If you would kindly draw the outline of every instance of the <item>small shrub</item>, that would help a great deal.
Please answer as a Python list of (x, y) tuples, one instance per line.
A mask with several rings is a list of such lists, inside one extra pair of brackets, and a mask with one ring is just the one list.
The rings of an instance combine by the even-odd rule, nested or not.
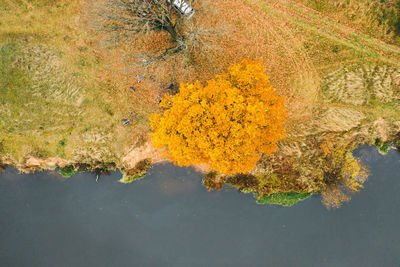
[(386, 155), (388, 153), (389, 149), (389, 145), (382, 141), (378, 138), (378, 140), (377, 138), (374, 144), (374, 146), (378, 148), (379, 152), (384, 155)]
[(59, 144), (61, 147), (65, 147), (66, 143), (66, 141), (67, 140), (63, 139), (59, 141)]
[(68, 178), (75, 174), (76, 172), (73, 167), (74, 166), (65, 166), (67, 167), (60, 168), (59, 173), (61, 175), (65, 178)]
[[(363, 184), (365, 183), (368, 177), (369, 173), (368, 169), (364, 166), (344, 147), (332, 147), (326, 151), (326, 155), (323, 159), (323, 163), (320, 168), (320, 174), (317, 174), (318, 178), (316, 181), (321, 192), (322, 202), (328, 209), (340, 207), (342, 203), (349, 201), (351, 198), (351, 194), (358, 192), (360, 189), (364, 188)], [(380, 139), (376, 141), (376, 146), (381, 147)]]
[(203, 185), (207, 188), (208, 191), (217, 190), (221, 190), (225, 183), (227, 177), (219, 175), (218, 174), (217, 172), (210, 172), (204, 177), (202, 181)]
[(64, 137), (63, 139), (58, 142), (56, 149), (56, 154), (60, 157), (65, 157), (65, 151), (66, 141)]
[(400, 138), (398, 141), (397, 139), (394, 143), (395, 147), (399, 150), (400, 150)]
[(242, 192), (243, 190), (252, 191), (258, 191), (259, 187), (259, 183), (258, 179), (254, 176), (249, 174), (238, 174), (228, 178), (227, 183), (233, 186)]
[(148, 158), (138, 162), (133, 169), (124, 170), (124, 172), (123, 176), (119, 181), (119, 182), (127, 184), (140, 179), (144, 178), (144, 177), (149, 169), (150, 169), (152, 165), (151, 163), (151, 159)]

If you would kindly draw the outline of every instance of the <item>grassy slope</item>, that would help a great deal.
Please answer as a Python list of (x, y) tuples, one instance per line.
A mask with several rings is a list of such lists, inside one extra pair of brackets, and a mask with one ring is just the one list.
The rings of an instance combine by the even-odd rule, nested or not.
[[(156, 87), (151, 84), (133, 96), (127, 85), (132, 84), (131, 71), (125, 74), (113, 65), (109, 73), (103, 77), (103, 71), (109, 63), (104, 49), (98, 46), (97, 37), (89, 35), (82, 9), (88, 9), (87, 1), (38, 0), (30, 1), (4, 1), (0, 5), (0, 74), (0, 105), (0, 138), (4, 145), (4, 153), (22, 163), (28, 155), (42, 158), (56, 156), (75, 161), (87, 162), (102, 161), (120, 164), (120, 160), (137, 141), (140, 135), (148, 132), (147, 116), (156, 109), (155, 102), (144, 101), (158, 94)], [(345, 132), (382, 117), (389, 121), (400, 121), (397, 78), (400, 59), (400, 49), (357, 31), (310, 8), (303, 5), (302, 1), (274, 0), (234, 0), (230, 1), (213, 1), (208, 4), (219, 14), (211, 17), (205, 12), (198, 12), (198, 18), (208, 20), (213, 24), (226, 26), (227, 34), (216, 40), (220, 48), (211, 59), (219, 72), (232, 63), (246, 57), (263, 60), (272, 83), (287, 100), (287, 108), (290, 116), (288, 124), (288, 138), (281, 144), (282, 154), (291, 155), (297, 153), (299, 144), (306, 143), (310, 136)], [(130, 118), (132, 123), (124, 128), (121, 122), (122, 118)], [(201, 76), (188, 72), (185, 77), (193, 79)], [(266, 169), (268, 164), (262, 161), (258, 169)], [(301, 154), (307, 148), (308, 144), (299, 150)], [(114, 83), (115, 77), (124, 82)]]
[[(302, 50), (308, 55), (318, 75), (320, 86), (318, 104), (324, 104), (324, 106), (345, 107), (361, 111), (371, 119), (375, 119), (379, 116), (400, 120), (399, 111), (392, 106), (398, 107), (399, 84), (395, 84), (399, 78), (398, 68), (400, 60), (400, 51), (398, 47), (386, 44), (369, 36), (360, 33), (320, 14), (291, 1), (280, 1), (279, 10), (275, 5), (273, 9), (266, 3), (260, 2), (256, 3), (263, 8), (267, 14), (285, 18), (291, 27), (287, 27), (303, 46)], [(387, 85), (382, 86), (378, 84), (388, 78)], [(359, 102), (359, 98), (365, 98), (365, 101)], [(388, 112), (381, 111), (386, 108)]]
[(136, 129), (140, 132), (149, 129), (139, 108), (139, 115), (131, 119), (132, 123), (124, 128), (120, 119), (127, 118), (133, 103), (116, 93), (114, 88), (100, 83), (96, 79), (97, 68), (105, 64), (97, 54), (84, 27), (81, 9), (83, 1), (70, 1), (36, 0), (34, 1), (3, 1), (0, 5), (0, 84), (0, 140), (4, 145), (4, 152), (21, 164), (29, 156), (41, 158), (58, 157), (77, 162), (118, 162), (123, 153), (127, 150), (125, 146), (135, 142), (132, 136)]
[(383, 1), (367, 0), (333, 0), (329, 1), (321, 0), (301, 0), (302, 3), (344, 24), (346, 24), (364, 33), (394, 44), (400, 45), (400, 0), (387, 0)]

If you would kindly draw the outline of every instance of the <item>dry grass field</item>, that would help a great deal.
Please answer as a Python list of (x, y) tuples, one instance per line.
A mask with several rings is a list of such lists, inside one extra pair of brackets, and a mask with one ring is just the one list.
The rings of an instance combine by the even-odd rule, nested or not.
[(318, 0), (303, 0), (302, 3), (318, 11), (343, 24), (347, 25), (361, 32), (394, 44), (400, 45), (400, 1), (396, 0), (373, 1), (369, 0), (334, 0), (330, 1)]

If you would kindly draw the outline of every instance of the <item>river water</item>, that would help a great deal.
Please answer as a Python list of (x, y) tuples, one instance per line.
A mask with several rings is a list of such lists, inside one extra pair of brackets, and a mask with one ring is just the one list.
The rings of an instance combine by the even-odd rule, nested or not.
[(257, 205), (251, 195), (240, 194), (230, 187), (218, 192), (208, 192), (201, 184), (202, 175), (191, 168), (181, 168), (168, 164), (160, 164), (153, 167), (145, 179), (126, 185), (119, 183), (120, 173), (116, 172), (107, 177), (101, 176), (97, 184), (94, 175), (87, 173), (80, 173), (68, 179), (64, 179), (54, 172), (20, 175), (10, 167), (0, 174), (0, 266), (400, 266), (400, 152), (390, 151), (387, 156), (381, 156), (375, 149), (363, 147), (355, 152), (372, 171), (364, 190), (353, 196), (352, 200), (339, 209), (328, 211), (322, 205), (317, 195), (289, 208)]

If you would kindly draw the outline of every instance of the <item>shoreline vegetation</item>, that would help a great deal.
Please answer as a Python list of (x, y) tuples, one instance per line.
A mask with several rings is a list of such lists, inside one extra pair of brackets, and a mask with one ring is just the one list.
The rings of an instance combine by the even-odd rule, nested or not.
[[(60, 168), (62, 176), (68, 177), (77, 171), (89, 170), (96, 172), (120, 169), (124, 176), (120, 182), (127, 183), (143, 178), (151, 164), (167, 160), (165, 153), (152, 147), (150, 136), (150, 114), (163, 112), (158, 103), (165, 94), (174, 95), (179, 89), (179, 84), (192, 84), (196, 81), (204, 82), (227, 71), (228, 67), (247, 58), (259, 61), (266, 67), (265, 71), (278, 95), (284, 97), (287, 119), (285, 126), (287, 136), (278, 142), (276, 152), (269, 156), (262, 154), (254, 169), (247, 173), (227, 176), (212, 172), (205, 164), (196, 167), (206, 175), (202, 183), (210, 190), (220, 190), (226, 182), (242, 192), (254, 194), (258, 203), (274, 203), (282, 205), (291, 205), (315, 193), (321, 194), (323, 204), (334, 209), (351, 198), (352, 193), (361, 190), (369, 172), (350, 154), (359, 144), (375, 145), (383, 155), (392, 147), (400, 147), (400, 1), (385, 1), (378, 4), (371, 0), (360, 3), (356, 0), (342, 1), (267, 0), (195, 1), (192, 6), (197, 12), (187, 24), (213, 33), (202, 36), (207, 41), (203, 50), (190, 60), (179, 54), (151, 65), (138, 65), (136, 61), (146, 51), (157, 51), (171, 45), (168, 34), (153, 32), (134, 40), (126, 38), (121, 41), (103, 27), (107, 20), (102, 16), (110, 7), (111, 0), (19, 0), (1, 2), (0, 8), (0, 169), (7, 164), (23, 172)], [(379, 17), (379, 23), (369, 23)], [(348, 15), (350, 9), (355, 15)]]

